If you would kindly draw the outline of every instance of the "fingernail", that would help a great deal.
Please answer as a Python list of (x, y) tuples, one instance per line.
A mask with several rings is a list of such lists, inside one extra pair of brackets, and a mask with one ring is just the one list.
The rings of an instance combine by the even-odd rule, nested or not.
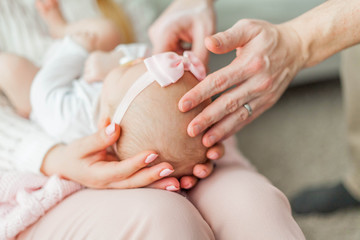
[(183, 183), (182, 188), (187, 189), (191, 188), (193, 186), (190, 184), (184, 184)]
[(202, 178), (206, 176), (207, 172), (204, 170), (203, 170), (198, 173), (198, 177)]
[(106, 127), (105, 131), (106, 135), (111, 136), (114, 132), (115, 134), (115, 123), (112, 123)]
[(169, 186), (168, 187), (167, 185), (166, 190), (171, 191), (175, 191), (179, 190), (179, 188), (173, 185)]
[(218, 159), (219, 158), (219, 154), (215, 152), (211, 152), (208, 157), (213, 160)]
[(200, 125), (194, 125), (192, 128), (192, 132), (194, 137), (200, 133), (201, 132), (201, 128)]
[(175, 171), (170, 169), (169, 169), (165, 169), (161, 171), (159, 175), (161, 176), (159, 177), (164, 177), (169, 175), (173, 173)]
[(220, 47), (221, 44), (218, 38), (214, 36), (212, 37), (213, 41), (213, 42), (215, 46), (216, 47)]
[(157, 154), (150, 154), (150, 156), (149, 154), (145, 160), (145, 163), (148, 164), (154, 161), (158, 156)]
[(212, 146), (215, 142), (216, 140), (215, 136), (209, 136), (207, 142), (208, 142), (208, 146)]
[(182, 111), (186, 111), (190, 110), (192, 106), (192, 102), (190, 101), (185, 101), (182, 105)]

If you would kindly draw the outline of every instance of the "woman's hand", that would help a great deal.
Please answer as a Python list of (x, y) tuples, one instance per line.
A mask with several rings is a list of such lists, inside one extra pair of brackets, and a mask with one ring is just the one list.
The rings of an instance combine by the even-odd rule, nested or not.
[[(191, 136), (195, 136), (209, 128), (203, 138), (203, 143), (207, 148), (236, 132), (275, 104), (299, 70), (303, 67), (305, 60), (302, 48), (302, 43), (296, 31), (287, 24), (275, 25), (263, 21), (243, 19), (239, 21), (227, 31), (218, 33), (205, 39), (205, 45), (211, 51), (218, 54), (226, 53), (236, 49), (236, 58), (227, 66), (209, 75), (181, 98), (179, 102), (179, 109), (184, 112), (188, 111), (207, 99), (233, 86), (234, 88), (224, 93), (208, 106), (196, 117), (190, 122), (187, 133)], [(251, 117), (247, 109), (242, 106), (247, 103), (251, 106), (252, 113)]]
[(198, 181), (198, 178), (203, 179), (208, 177), (212, 172), (214, 167), (213, 160), (217, 160), (221, 158), (224, 154), (224, 147), (222, 143), (218, 143), (212, 147), (208, 150), (206, 155), (209, 160), (204, 164), (198, 164), (194, 166), (193, 171), (193, 176), (185, 176), (180, 179), (180, 184), (181, 188), (185, 189), (189, 189), (195, 186)]
[(68, 145), (58, 145), (49, 151), (43, 162), (41, 170), (45, 175), (57, 174), (64, 178), (77, 182), (87, 187), (103, 189), (104, 188), (115, 188), (119, 189), (144, 187), (149, 185), (154, 188), (159, 188), (171, 191), (177, 191), (180, 187), (179, 181), (175, 178), (163, 178), (173, 173), (173, 168), (170, 164), (165, 162), (149, 167), (146, 166), (157, 158), (156, 152), (148, 151), (140, 153), (134, 157), (120, 161), (115, 156), (108, 153), (106, 149), (114, 144), (118, 139), (120, 135), (120, 126), (112, 124), (105, 129), (101, 129), (96, 133), (73, 142)]
[(149, 36), (154, 48), (154, 53), (158, 53), (166, 51), (174, 51), (181, 55), (184, 50), (183, 42), (192, 44), (191, 50), (205, 63), (207, 63), (208, 56), (208, 52), (204, 45), (204, 38), (214, 33), (215, 29), (215, 17), (213, 4), (213, 0), (175, 0), (154, 23), (149, 30)]

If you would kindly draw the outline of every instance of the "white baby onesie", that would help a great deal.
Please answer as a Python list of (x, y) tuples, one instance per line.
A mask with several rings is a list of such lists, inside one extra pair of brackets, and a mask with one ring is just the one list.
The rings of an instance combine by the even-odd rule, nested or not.
[[(81, 77), (85, 62), (89, 54), (84, 48), (76, 43), (70, 37), (66, 37), (50, 49), (51, 53), (46, 55), (49, 56), (35, 77), (32, 85), (30, 95), (32, 110), (31, 119), (35, 122), (49, 134), (59, 140), (67, 143), (79, 138), (94, 133), (97, 129), (99, 98), (102, 86), (102, 82), (90, 83), (85, 82)], [(143, 44), (131, 44), (127, 45), (120, 45), (115, 50), (122, 50), (127, 59), (134, 59), (140, 57), (147, 52), (147, 47)]]

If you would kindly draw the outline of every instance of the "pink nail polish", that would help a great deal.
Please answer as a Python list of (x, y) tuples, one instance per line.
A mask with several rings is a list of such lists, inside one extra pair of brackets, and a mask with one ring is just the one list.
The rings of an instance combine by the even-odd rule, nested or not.
[(111, 136), (114, 132), (115, 134), (115, 123), (112, 123), (106, 127), (105, 131), (106, 135)]
[(166, 189), (168, 191), (175, 191), (179, 190), (179, 188), (173, 185), (169, 186), (167, 186)]
[(169, 169), (165, 169), (161, 171), (159, 175), (160, 177), (164, 177), (169, 175), (175, 171), (170, 169)]
[(145, 160), (145, 163), (148, 164), (154, 161), (158, 156), (157, 154), (150, 154), (150, 156), (149, 154)]

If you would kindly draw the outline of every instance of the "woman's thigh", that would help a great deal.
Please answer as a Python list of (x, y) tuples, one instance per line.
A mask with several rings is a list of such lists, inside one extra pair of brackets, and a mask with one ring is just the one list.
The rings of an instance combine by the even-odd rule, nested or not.
[(41, 219), (18, 236), (18, 239), (120, 239), (192, 239), (196, 240), (207, 239), (214, 239), (213, 233), (208, 225), (194, 206), (185, 198), (179, 194), (152, 189), (110, 190), (93, 190), (87, 189), (78, 192), (70, 196), (58, 205), (45, 214)]
[(279, 240), (284, 239), (305, 239), (302, 232), (292, 216), (289, 202), (283, 193), (272, 185), (267, 179), (245, 164), (246, 160), (240, 155), (231, 150), (229, 151), (233, 153), (228, 159), (221, 159), (213, 174), (209, 178), (200, 181), (198, 185), (188, 193), (190, 200), (197, 208), (213, 230), (216, 239), (220, 240), (243, 239), (274, 239)]

